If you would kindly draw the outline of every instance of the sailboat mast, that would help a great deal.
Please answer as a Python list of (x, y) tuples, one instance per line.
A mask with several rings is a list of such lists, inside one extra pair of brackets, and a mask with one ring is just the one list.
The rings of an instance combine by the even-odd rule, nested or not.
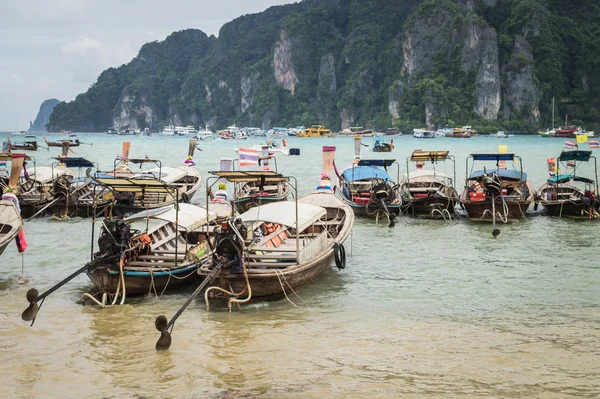
[(552, 130), (554, 130), (554, 105), (555, 105), (554, 101), (555, 101), (553, 96), (552, 105)]

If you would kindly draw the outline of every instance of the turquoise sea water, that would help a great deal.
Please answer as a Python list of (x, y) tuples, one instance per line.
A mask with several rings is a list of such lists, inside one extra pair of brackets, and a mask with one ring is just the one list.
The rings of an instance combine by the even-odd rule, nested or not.
[[(171, 350), (157, 354), (153, 347), (158, 336), (153, 319), (159, 314), (173, 315), (189, 293), (135, 299), (124, 306), (102, 309), (77, 303), (92, 286), (84, 275), (77, 278), (47, 299), (33, 328), (19, 319), (26, 306), (25, 293), (32, 285), (42, 291), (83, 265), (90, 257), (91, 220), (73, 219), (62, 223), (46, 217), (25, 224), (29, 248), (22, 258), (12, 244), (0, 258), (0, 368), (6, 397), (258, 397), (263, 398), (412, 397), (595, 397), (600, 394), (600, 272), (597, 259), (599, 223), (550, 218), (531, 212), (526, 220), (500, 227), (503, 235), (493, 240), (490, 225), (474, 223), (459, 218), (450, 222), (399, 218), (394, 229), (359, 218), (347, 243), (348, 265), (342, 272), (334, 269), (290, 299), (244, 306), (230, 313), (219, 307), (207, 311), (199, 298), (176, 323)], [(523, 169), (538, 188), (547, 177), (546, 158), (558, 156), (565, 140), (523, 136), (500, 139), (488, 137), (425, 140), (395, 136), (395, 150), (382, 156), (399, 160), (401, 174), (406, 172), (406, 159), (414, 149), (447, 150), (456, 157), (457, 190), (463, 190), (466, 155), (475, 152), (495, 152), (500, 143), (523, 158)], [(76, 154), (98, 162), (102, 169), (110, 169), (124, 139), (132, 141), (130, 157), (160, 158), (167, 167), (182, 164), (187, 153), (187, 139), (171, 137), (133, 137), (81, 134), (80, 141), (95, 143), (74, 148)], [(320, 139), (287, 138), (289, 147), (300, 148), (300, 157), (277, 157), (278, 171), (298, 177), (300, 195), (313, 191), (321, 169), (321, 146), (336, 145), (336, 164), (343, 169), (354, 157), (352, 138)], [(216, 140), (198, 145), (204, 150), (195, 154), (196, 164), (206, 179), (209, 170), (218, 170), (219, 158), (236, 156), (232, 149), (238, 142)], [(60, 149), (33, 152), (38, 165), (49, 165)], [(204, 192), (198, 192), (192, 202), (204, 203)], [(363, 158), (378, 157), (363, 146)], [(583, 165), (580, 174), (593, 174), (593, 168)], [(437, 168), (452, 175), (451, 164)], [(363, 143), (372, 145), (372, 138), (363, 138)], [(257, 144), (259, 139), (249, 139), (246, 144)]]

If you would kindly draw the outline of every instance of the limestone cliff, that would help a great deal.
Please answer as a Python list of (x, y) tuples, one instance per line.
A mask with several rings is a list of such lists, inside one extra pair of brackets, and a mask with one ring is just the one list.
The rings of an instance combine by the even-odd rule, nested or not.
[(29, 132), (46, 132), (47, 130), (46, 125), (53, 110), (56, 105), (60, 103), (60, 101), (56, 99), (49, 99), (44, 101), (41, 105), (38, 113), (33, 123), (30, 122)]
[(560, 115), (566, 113), (581, 122), (598, 120), (600, 77), (597, 73), (600, 50), (600, 7), (592, 0), (582, 0), (578, 7), (570, 7), (563, 0), (372, 0), (365, 2), (350, 0), (305, 0), (294, 4), (272, 7), (261, 13), (241, 16), (223, 26), (217, 38), (192, 29), (173, 33), (163, 41), (145, 44), (129, 64), (104, 71), (86, 93), (78, 95), (74, 101), (57, 105), (50, 117), (48, 126), (52, 130), (102, 131), (111, 126), (158, 130), (167, 124), (226, 126), (232, 124), (264, 127), (323, 124), (332, 129), (361, 125), (367, 128), (386, 128), (393, 124), (408, 129), (426, 124), (432, 128), (449, 125), (480, 124), (496, 129), (533, 131), (547, 112), (552, 97), (558, 98), (557, 110)]

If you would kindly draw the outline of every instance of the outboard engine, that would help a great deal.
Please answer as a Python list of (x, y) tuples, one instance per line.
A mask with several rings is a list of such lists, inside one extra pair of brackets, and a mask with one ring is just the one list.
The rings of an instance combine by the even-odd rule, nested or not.
[(95, 255), (96, 258), (99, 257), (115, 255), (119, 255), (123, 249), (125, 249), (130, 241), (131, 237), (130, 225), (121, 219), (112, 220), (106, 219), (104, 222), (104, 226), (98, 240), (99, 250)]

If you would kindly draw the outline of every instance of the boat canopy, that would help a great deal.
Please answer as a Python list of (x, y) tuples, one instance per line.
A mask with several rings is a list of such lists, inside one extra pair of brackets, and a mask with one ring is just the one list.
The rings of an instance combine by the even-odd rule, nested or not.
[(474, 161), (513, 161), (515, 157), (515, 153), (479, 153), (475, 154), (470, 154)]
[(166, 183), (172, 183), (178, 180), (187, 175), (185, 171), (181, 169), (172, 167), (166, 167), (158, 168), (159, 167), (148, 170), (141, 174), (142, 177), (146, 177), (149, 175), (154, 178), (159, 179)]
[(279, 173), (272, 171), (215, 171), (211, 172), (208, 172), (217, 177), (223, 178), (231, 182), (241, 183), (246, 182), (260, 182), (262, 181), (272, 183), (280, 182), (284, 182), (288, 180), (288, 178)]
[(358, 162), (358, 166), (383, 167), (386, 168), (392, 165), (395, 161), (395, 159), (367, 159), (365, 160), (361, 160)]
[(485, 175), (496, 174), (504, 179), (515, 180), (527, 180), (527, 175), (525, 172), (521, 172), (516, 170), (500, 169), (487, 169), (485, 170), (481, 170), (475, 171), (471, 173), (468, 179), (471, 180), (475, 180)]
[(342, 174), (345, 180), (349, 182), (355, 181), (372, 179), (377, 178), (386, 180), (393, 181), (392, 179), (386, 171), (372, 166), (356, 166), (345, 169)]
[(432, 161), (430, 162), (439, 161), (445, 161), (448, 157), (449, 151), (425, 151), (415, 150), (412, 154), (410, 160), (415, 162), (420, 161)]
[[(284, 225), (290, 227), (296, 227), (296, 203), (291, 201), (281, 201), (255, 207), (244, 213), (240, 217), (243, 222), (258, 221), (264, 221)], [(305, 203), (298, 203), (297, 208), (298, 222), (297, 231), (301, 232), (326, 214), (325, 208)]]
[(173, 195), (176, 189), (161, 181), (150, 179), (144, 179), (134, 178), (130, 179), (124, 178), (96, 178), (96, 181), (113, 189), (113, 191), (120, 192), (135, 192), (158, 193), (168, 193)]
[(168, 221), (174, 223), (177, 221), (177, 224), (189, 231), (192, 231), (216, 219), (217, 215), (215, 212), (209, 211), (207, 221), (207, 210), (201, 207), (185, 203), (181, 203), (179, 206), (179, 211), (177, 212), (174, 205), (170, 205), (156, 209), (140, 212), (125, 219), (129, 223), (145, 219), (150, 218)]
[(329, 208), (342, 208), (347, 205), (337, 196), (330, 191), (316, 191), (303, 197), (298, 199), (299, 202)]
[(566, 183), (572, 180), (578, 182), (582, 182), (588, 184), (594, 184), (594, 180), (592, 180), (588, 178), (582, 177), (578, 177), (571, 175), (558, 175), (547, 179), (548, 184), (549, 183)]
[(432, 181), (442, 179), (453, 179), (445, 173), (432, 170), (414, 170), (416, 171), (411, 171), (404, 175), (404, 178), (410, 181), (416, 181), (414, 180), (423, 181)]
[[(44, 184), (50, 183), (53, 179), (63, 175), (73, 176), (73, 174), (70, 170), (66, 168), (58, 167), (54, 168), (46, 166), (40, 166), (35, 169), (33, 173), (28, 173), (29, 178), (39, 182), (39, 183)], [(21, 178), (25, 178), (25, 172), (26, 171), (22, 170), (20, 176)]]
[(573, 161), (588, 162), (592, 155), (592, 151), (580, 150), (575, 150), (573, 151), (565, 151), (561, 152), (560, 157), (559, 155), (558, 161)]
[(84, 158), (80, 157), (54, 157), (54, 158), (68, 167), (94, 167), (95, 165), (90, 161)]

